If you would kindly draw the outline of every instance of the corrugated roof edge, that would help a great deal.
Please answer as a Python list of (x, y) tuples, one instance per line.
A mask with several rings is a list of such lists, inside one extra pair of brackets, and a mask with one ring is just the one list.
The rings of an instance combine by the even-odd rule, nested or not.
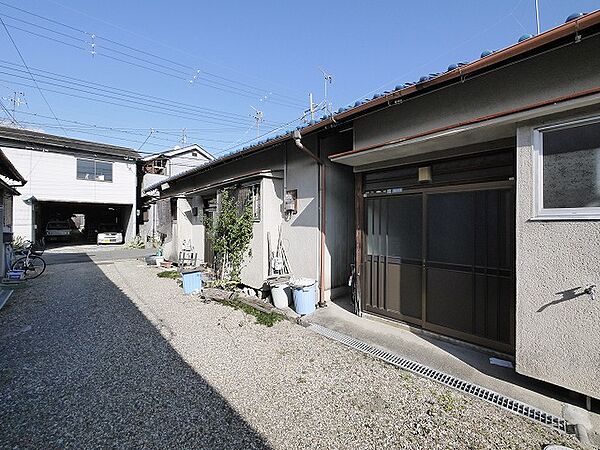
[(30, 130), (8, 127), (0, 127), (0, 139), (4, 140), (22, 142), (29, 144), (33, 144), (42, 145), (50, 147), (59, 147), (68, 149), (114, 156), (120, 156), (136, 160), (140, 159), (140, 155), (134, 150), (129, 148), (89, 141), (87, 141), (49, 134)]
[(27, 183), (25, 179), (15, 167), (1, 149), (0, 152), (0, 174), (8, 178), (21, 183), (23, 185)]
[[(341, 112), (328, 117), (324, 117), (319, 121), (299, 128), (304, 134), (314, 132), (329, 125), (349, 119), (362, 112), (412, 94), (417, 92), (421, 93), (436, 85), (455, 79), (474, 72), (480, 71), (509, 59), (537, 49), (545, 45), (600, 23), (600, 10), (596, 10), (546, 31), (540, 34), (518, 42), (469, 63), (457, 63), (456, 67), (443, 73), (430, 77), (421, 82), (412, 82), (401, 85), (399, 89), (383, 94), (376, 94), (370, 99), (348, 108), (340, 108)], [(163, 183), (177, 180), (198, 172), (208, 170), (228, 161), (237, 159), (279, 144), (288, 139), (292, 138), (293, 133), (290, 131), (285, 134), (249, 147), (215, 160), (207, 164), (181, 173), (146, 188), (145, 192), (156, 189)]]

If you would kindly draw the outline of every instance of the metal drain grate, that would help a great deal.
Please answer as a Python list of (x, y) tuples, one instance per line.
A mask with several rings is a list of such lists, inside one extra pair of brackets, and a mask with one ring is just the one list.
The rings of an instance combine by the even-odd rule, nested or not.
[(518, 415), (522, 416), (564, 432), (567, 432), (567, 422), (563, 419), (528, 405), (472, 383), (465, 381), (415, 362), (406, 359), (399, 356), (377, 348), (359, 340), (317, 324), (312, 324), (307, 327), (319, 334), (339, 342), (362, 352), (380, 359), (400, 368), (428, 378), (498, 406)]

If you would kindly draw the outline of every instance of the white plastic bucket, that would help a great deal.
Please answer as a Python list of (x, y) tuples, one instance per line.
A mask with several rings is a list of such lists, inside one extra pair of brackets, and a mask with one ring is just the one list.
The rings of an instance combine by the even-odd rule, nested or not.
[(290, 287), (285, 283), (280, 284), (273, 284), (271, 287), (271, 294), (273, 301), (274, 307), (281, 309), (287, 308), (289, 304), (289, 297)]

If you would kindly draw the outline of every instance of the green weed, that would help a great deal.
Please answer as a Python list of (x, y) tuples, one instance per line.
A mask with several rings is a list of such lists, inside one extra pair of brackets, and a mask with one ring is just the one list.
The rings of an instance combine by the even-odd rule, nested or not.
[(163, 278), (172, 279), (176, 280), (180, 278), (180, 274), (176, 271), (162, 271), (164, 272), (160, 272), (156, 275), (160, 278)]
[(247, 314), (254, 316), (256, 319), (256, 323), (270, 327), (279, 322), (285, 319), (281, 314), (272, 312), (268, 313), (259, 310), (253, 307), (234, 298), (235, 299), (227, 299), (221, 300), (221, 303), (225, 305), (242, 311)]

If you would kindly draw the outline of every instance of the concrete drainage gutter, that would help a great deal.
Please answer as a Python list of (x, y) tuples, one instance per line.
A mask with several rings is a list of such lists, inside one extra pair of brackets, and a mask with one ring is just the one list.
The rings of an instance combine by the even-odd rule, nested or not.
[[(304, 317), (300, 317), (288, 308), (288, 311), (277, 309), (270, 305), (247, 296), (237, 296), (238, 300), (264, 312), (277, 312), (286, 319), (321, 335), (354, 349), (386, 362), (396, 367), (427, 378), (495, 405), (512, 413), (529, 419), (541, 424), (569, 434), (575, 434), (582, 444), (591, 446), (586, 427), (580, 424), (571, 424), (567, 420), (473, 383), (463, 380), (381, 349), (347, 335), (311, 322)], [(218, 300), (209, 294), (205, 297)]]
[(584, 428), (571, 424), (564, 419), (546, 412), (473, 383), (465, 381), (394, 354), (378, 348), (359, 340), (317, 324), (309, 324), (301, 323), (309, 329), (323, 336), (331, 339), (400, 368), (430, 379), (500, 407), (510, 412), (563, 432), (577, 435), (583, 444), (590, 443)]

